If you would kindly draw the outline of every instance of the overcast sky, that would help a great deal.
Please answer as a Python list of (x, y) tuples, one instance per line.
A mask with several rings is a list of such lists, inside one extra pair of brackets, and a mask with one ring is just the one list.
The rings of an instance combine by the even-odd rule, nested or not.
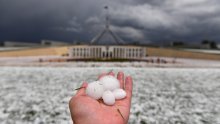
[(220, 0), (0, 0), (0, 42), (7, 40), (16, 41), (24, 41), (35, 42), (43, 39), (58, 40), (71, 42), (76, 41), (89, 41), (104, 28), (105, 15), (104, 6), (109, 5), (109, 12), (111, 16), (111, 29), (123, 39), (128, 42), (139, 41), (146, 43), (152, 42), (175, 41), (186, 41), (190, 43), (199, 43), (204, 39), (214, 40), (220, 42)]

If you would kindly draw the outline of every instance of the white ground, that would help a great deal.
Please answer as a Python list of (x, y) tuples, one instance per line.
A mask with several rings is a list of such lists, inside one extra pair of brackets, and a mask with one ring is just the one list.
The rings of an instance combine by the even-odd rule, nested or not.
[(132, 124), (207, 124), (220, 124), (220, 69), (186, 69), (168, 68), (164, 69), (158, 68), (133, 68), (129, 67), (125, 68), (100, 68), (96, 67), (84, 68), (75, 68), (71, 67), (67, 68), (61, 67), (0, 67), (0, 120), (1, 124), (50, 124), (48, 123), (64, 124), (71, 123), (68, 106), (68, 101), (74, 93), (74, 89), (79, 87), (84, 80), (89, 81), (93, 80), (102, 72), (108, 71), (112, 69), (116, 72), (122, 69), (127, 75), (132, 75), (134, 79), (134, 83), (132, 105), (129, 123)]

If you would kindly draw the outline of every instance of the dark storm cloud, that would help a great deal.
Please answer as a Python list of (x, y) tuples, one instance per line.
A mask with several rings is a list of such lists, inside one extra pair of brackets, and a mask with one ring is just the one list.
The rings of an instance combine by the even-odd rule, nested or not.
[(192, 42), (199, 42), (204, 39), (208, 39), (218, 41), (220, 41), (220, 8), (219, 10), (220, 1), (216, 0), (110, 0), (42, 0), (0, 0), (0, 41), (8, 40), (29, 41), (40, 41), (41, 39), (62, 40), (71, 42), (76, 40), (81, 41), (88, 41), (103, 29), (105, 21), (105, 12), (103, 8), (106, 4), (110, 6), (109, 10), (111, 17), (111, 28), (124, 39), (128, 41), (157, 42), (177, 40)]

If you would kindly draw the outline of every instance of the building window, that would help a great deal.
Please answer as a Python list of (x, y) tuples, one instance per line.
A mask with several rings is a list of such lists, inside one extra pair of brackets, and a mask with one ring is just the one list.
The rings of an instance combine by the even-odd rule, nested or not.
[(113, 55), (115, 58), (115, 52), (116, 54), (115, 49), (115, 48), (113, 48)]
[(105, 58), (105, 52), (102, 53), (103, 58)]
[(89, 57), (89, 48), (87, 48), (87, 57)]
[(128, 49), (126, 49), (126, 57), (128, 57)]
[(96, 56), (98, 59), (99, 55), (99, 48), (96, 48)]
[(110, 57), (111, 59), (112, 57), (112, 53), (111, 51), (109, 55)]
[(132, 53), (131, 49), (129, 47), (129, 57), (131, 57), (131, 53)]
[(99, 48), (99, 56), (101, 59), (101, 48)]
[(79, 58), (81, 55), (81, 49), (80, 47), (78, 52)]
[(73, 50), (73, 56), (75, 56), (75, 49), (73, 48), (72, 52)]
[(137, 48), (136, 51), (136, 57), (139, 57), (139, 53)]
[(87, 49), (83, 48), (83, 56), (85, 59), (86, 55), (86, 50)]

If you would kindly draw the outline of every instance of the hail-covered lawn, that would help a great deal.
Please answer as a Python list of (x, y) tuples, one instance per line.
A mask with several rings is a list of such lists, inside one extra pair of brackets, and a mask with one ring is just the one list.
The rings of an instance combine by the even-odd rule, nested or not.
[(0, 67), (0, 122), (3, 124), (27, 124), (31, 123), (40, 124), (46, 124), (53, 123), (60, 124), (71, 123), (71, 120), (68, 105), (69, 100), (74, 93), (74, 89), (79, 87), (83, 81), (94, 81), (101, 72), (106, 72), (112, 69), (116, 72), (120, 70), (124, 71), (128, 75), (133, 76), (134, 81), (132, 105), (129, 123), (132, 124), (182, 124), (220, 124), (220, 69), (196, 69), (158, 68), (100, 68), (96, 67), (90, 68), (82, 68), (68, 67), (70, 68), (54, 67)]

